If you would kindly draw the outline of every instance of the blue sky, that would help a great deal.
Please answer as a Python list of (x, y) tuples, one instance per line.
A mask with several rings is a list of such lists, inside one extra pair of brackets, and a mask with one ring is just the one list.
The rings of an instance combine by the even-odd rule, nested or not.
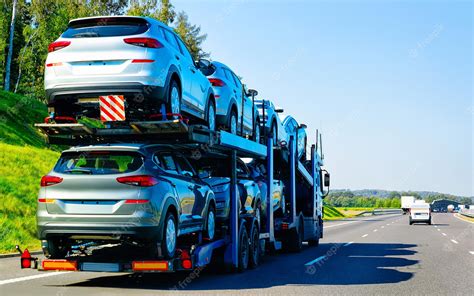
[(242, 0), (238, 1), (172, 1), (176, 8), (187, 12), (192, 23), (200, 25), (203, 32), (209, 34), (203, 48), (210, 52), (212, 59), (226, 63), (238, 73), (249, 87), (259, 90), (260, 98), (270, 99), (309, 127), (308, 132), (313, 141), (316, 127), (323, 133), (326, 167), (332, 173), (332, 187), (353, 189), (374, 188), (396, 190), (429, 190), (462, 195), (474, 196), (473, 165), (474, 154), (473, 147), (473, 79), (472, 72), (473, 2), (435, 1), (259, 1)]

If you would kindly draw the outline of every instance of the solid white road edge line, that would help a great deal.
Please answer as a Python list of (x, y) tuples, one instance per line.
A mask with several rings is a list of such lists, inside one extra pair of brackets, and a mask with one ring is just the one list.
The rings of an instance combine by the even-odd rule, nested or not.
[(69, 273), (71, 272), (50, 272), (48, 273), (40, 274), (36, 275), (23, 277), (4, 280), (0, 281), (0, 285), (2, 285), (14, 283), (24, 281), (37, 279), (47, 277), (59, 275)]
[[(356, 220), (347, 222), (334, 225), (324, 226), (324, 229), (333, 227), (340, 226), (352, 223), (359, 222), (369, 221), (378, 219), (380, 217), (376, 217), (372, 219)], [(386, 215), (386, 217), (391, 217), (399, 214), (392, 214), (390, 215)]]
[(322, 256), (321, 256), (311, 261), (306, 263), (305, 266), (313, 265), (314, 264), (318, 262), (319, 261), (323, 260), (323, 259), (327, 257), (324, 255)]

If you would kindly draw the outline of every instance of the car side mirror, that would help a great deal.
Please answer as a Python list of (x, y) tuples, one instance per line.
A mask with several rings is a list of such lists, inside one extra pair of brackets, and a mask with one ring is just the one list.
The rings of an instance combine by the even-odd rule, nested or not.
[(254, 97), (258, 95), (258, 91), (253, 89), (249, 89), (247, 92), (247, 96), (252, 97)]
[(324, 185), (325, 187), (329, 187), (330, 185), (330, 175), (327, 171), (324, 175)]
[(210, 173), (207, 171), (202, 171), (204, 172), (200, 172), (198, 175), (199, 179), (203, 179), (210, 178)]

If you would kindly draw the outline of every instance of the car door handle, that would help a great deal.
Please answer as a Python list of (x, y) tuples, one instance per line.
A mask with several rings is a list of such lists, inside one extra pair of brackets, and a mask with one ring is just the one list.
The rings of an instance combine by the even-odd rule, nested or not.
[(177, 55), (175, 55), (175, 58), (178, 60), (180, 60), (180, 57)]
[(195, 73), (196, 72), (195, 68), (191, 67), (189, 68), (192, 73)]

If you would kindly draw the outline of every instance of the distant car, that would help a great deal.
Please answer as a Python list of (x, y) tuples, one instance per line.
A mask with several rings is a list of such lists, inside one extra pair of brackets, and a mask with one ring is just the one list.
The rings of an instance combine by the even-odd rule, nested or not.
[(216, 200), (210, 187), (200, 179), (188, 161), (183, 155), (167, 146), (138, 144), (77, 147), (64, 151), (52, 171), (41, 179), (41, 188), (39, 192), (37, 216), (38, 237), (42, 242), (44, 253), (51, 258), (64, 258), (72, 245), (82, 242), (127, 242), (145, 246), (154, 255), (162, 254), (165, 258), (172, 258), (176, 251), (178, 237), (187, 234), (202, 231), (209, 240), (215, 239), (215, 228)]
[(410, 208), (409, 213), (409, 224), (411, 225), (414, 223), (420, 223), (418, 222), (425, 223), (431, 225), (432, 220), (431, 219), (431, 211), (430, 204), (424, 203), (413, 203)]
[[(146, 119), (149, 115), (162, 113), (162, 106), (166, 107), (166, 113), (179, 114), (183, 112), (198, 121), (206, 122), (210, 129), (215, 129), (216, 104), (213, 91), (210, 83), (197, 67), (204, 62), (196, 63), (183, 41), (172, 29), (157, 20), (147, 17), (121, 16), (80, 18), (70, 21), (67, 28), (58, 39), (49, 45), (45, 71), (45, 87), (49, 109), (57, 116), (77, 117), (82, 116), (99, 118), (99, 96), (110, 96), (119, 101), (110, 103), (113, 107), (124, 102), (125, 112), (121, 116), (108, 116), (104, 121), (115, 121)], [(116, 115), (122, 112), (113, 108), (107, 111)]]
[(219, 62), (214, 61), (207, 65), (200, 66), (201, 71), (207, 76), (212, 85), (216, 101), (217, 112), (216, 115), (217, 125), (223, 127), (233, 134), (239, 134), (243, 136), (248, 136), (255, 140), (260, 138), (260, 127), (259, 129), (260, 120), (257, 108), (254, 108), (252, 98), (248, 95), (244, 86), (237, 75), (227, 66)]

